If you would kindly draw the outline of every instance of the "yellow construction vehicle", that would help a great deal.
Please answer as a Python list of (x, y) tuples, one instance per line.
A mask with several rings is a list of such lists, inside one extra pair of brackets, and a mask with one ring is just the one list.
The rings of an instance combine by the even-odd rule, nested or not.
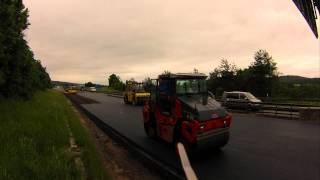
[(65, 93), (72, 94), (76, 94), (79, 90), (79, 88), (75, 86), (70, 86), (66, 88), (65, 89)]
[(150, 95), (150, 93), (146, 92), (144, 88), (143, 83), (139, 83), (135, 81), (129, 80), (131, 81), (126, 81), (126, 89), (124, 95), (124, 103), (127, 104), (131, 104), (135, 105), (139, 104), (143, 104), (143, 102), (149, 99)]

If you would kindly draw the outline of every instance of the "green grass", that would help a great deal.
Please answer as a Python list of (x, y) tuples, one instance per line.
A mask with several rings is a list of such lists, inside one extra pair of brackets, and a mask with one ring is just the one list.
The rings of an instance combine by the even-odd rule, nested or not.
[(94, 143), (92, 142), (88, 132), (81, 124), (67, 99), (59, 92), (50, 90), (50, 91), (41, 92), (37, 93), (33, 99), (29, 101), (6, 99), (0, 99), (0, 179), (82, 179), (81, 174), (77, 169), (74, 163), (73, 155), (69, 150), (69, 133), (66, 124), (69, 123), (72, 132), (76, 141), (80, 146), (81, 150), (81, 155), (87, 174), (90, 179), (110, 179), (102, 165), (99, 154), (98, 154)]

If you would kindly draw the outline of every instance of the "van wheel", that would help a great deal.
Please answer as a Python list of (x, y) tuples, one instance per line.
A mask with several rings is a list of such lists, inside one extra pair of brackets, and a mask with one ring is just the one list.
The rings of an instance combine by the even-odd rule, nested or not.
[(124, 103), (127, 104), (128, 104), (128, 101), (127, 96), (124, 96)]

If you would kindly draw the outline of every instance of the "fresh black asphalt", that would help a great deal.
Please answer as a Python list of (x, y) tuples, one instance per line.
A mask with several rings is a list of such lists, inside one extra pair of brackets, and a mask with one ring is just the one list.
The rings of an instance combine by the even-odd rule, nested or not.
[[(248, 114), (233, 114), (233, 123), (231, 129), (231, 138), (227, 146), (218, 151), (210, 150), (198, 154), (191, 158), (191, 163), (199, 179), (217, 180), (236, 179), (252, 179), (269, 180), (273, 179), (286, 180), (292, 180), (296, 179), (307, 180), (320, 180), (320, 126), (317, 124), (293, 120), (289, 120), (270, 118)], [(84, 92), (78, 94), (93, 99), (101, 103), (98, 104), (86, 104), (82, 106), (113, 128), (142, 147), (148, 152), (176, 168), (180, 168), (180, 164), (175, 154), (173, 146), (164, 142), (151, 139), (146, 136), (143, 128), (142, 111), (142, 107), (136, 107), (129, 105), (125, 105), (121, 99), (107, 96), (106, 94)]]

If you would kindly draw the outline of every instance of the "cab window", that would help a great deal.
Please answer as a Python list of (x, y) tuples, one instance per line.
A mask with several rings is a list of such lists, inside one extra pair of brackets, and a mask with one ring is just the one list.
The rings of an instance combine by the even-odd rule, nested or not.
[(235, 93), (230, 93), (228, 94), (227, 94), (226, 98), (231, 99), (239, 99), (239, 95)]
[(170, 93), (170, 80), (159, 80), (159, 97), (158, 101), (160, 109), (160, 112), (165, 115), (170, 115), (171, 111)]
[(247, 99), (245, 95), (244, 94), (240, 94), (240, 99), (245, 100), (243, 99)]

